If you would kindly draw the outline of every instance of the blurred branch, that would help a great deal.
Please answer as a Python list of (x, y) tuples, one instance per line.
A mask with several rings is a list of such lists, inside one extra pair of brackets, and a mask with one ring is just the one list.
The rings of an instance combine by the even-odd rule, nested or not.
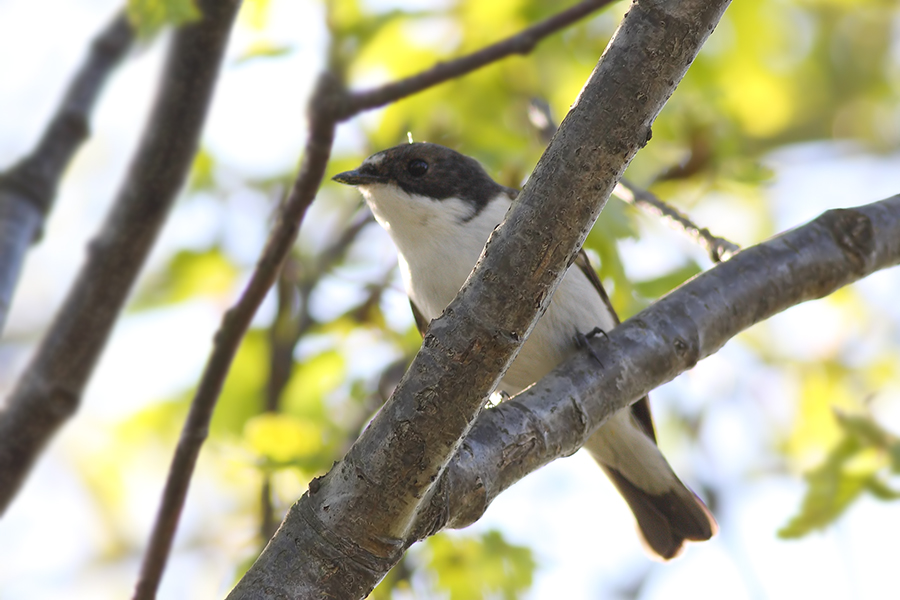
[(176, 34), (163, 72), (161, 88), (139, 146), (107, 221), (90, 245), (88, 257), (57, 316), (0, 415), (0, 512), (4, 511), (19, 488), (35, 458), (58, 427), (76, 411), (83, 390), (132, 285), (188, 173), (215, 83), (237, 2), (209, 2), (202, 23), (186, 27)]
[[(374, 221), (368, 210), (361, 212), (351, 224), (343, 229), (336, 239), (314, 258), (312, 268), (304, 269), (296, 257), (288, 256), (283, 266), (276, 286), (277, 298), (277, 312), (269, 331), (270, 367), (266, 398), (265, 412), (279, 412), (282, 394), (290, 379), (294, 364), (294, 353), (296, 346), (314, 323), (309, 311), (309, 298), (323, 276), (327, 273), (341, 260), (364, 227)], [(271, 478), (265, 473), (261, 491), (261, 516), (260, 535), (266, 541), (275, 533), (278, 523), (274, 518), (271, 497)]]
[(330, 597), (350, 599), (365, 597), (412, 543), (435, 530), (421, 527), (420, 513), (439, 488), (435, 485), (522, 342), (547, 303), (629, 161), (649, 138), (650, 126), (728, 5), (728, 0), (673, 0), (634, 3), (517, 201), (491, 237), (473, 273), (440, 318), (432, 321), (420, 350), (403, 380), (345, 457), (328, 474), (311, 482), (309, 491), (295, 504), (257, 561), (228, 596), (235, 599)]
[[(700, 228), (685, 215), (650, 192), (640, 188), (622, 178), (612, 193), (625, 202), (639, 208), (656, 217), (666, 217), (670, 225), (684, 232), (707, 250), (713, 262), (720, 263), (740, 251), (740, 247), (725, 239), (714, 235), (706, 228)], [(541, 98), (533, 98), (530, 103), (528, 112), (530, 121), (545, 142), (550, 142), (557, 128), (548, 103)]]
[(611, 3), (614, 0), (586, 0), (508, 38), (465, 56), (446, 62), (438, 63), (432, 68), (410, 77), (369, 90), (349, 93), (340, 112), (339, 120), (346, 120), (363, 111), (377, 108), (471, 72), (513, 54), (527, 54), (544, 38), (580, 20), (589, 14)]
[(101, 90), (114, 69), (122, 60), (133, 39), (133, 32), (124, 15), (118, 15), (91, 43), (89, 54), (71, 82), (67, 91), (36, 148), (28, 155), (8, 170), (0, 174), (0, 332), (2, 332), (20, 270), (29, 246), (39, 238), (46, 217), (52, 206), (59, 182), (72, 157), (89, 135), (89, 117)]
[(713, 262), (718, 263), (727, 260), (741, 250), (739, 246), (723, 238), (714, 235), (706, 228), (701, 228), (692, 221), (685, 215), (650, 192), (634, 185), (623, 178), (616, 187), (614, 194), (626, 203), (636, 206), (650, 214), (659, 217), (665, 217), (669, 224), (685, 233), (705, 249)]
[(205, 367), (181, 434), (170, 468), (134, 599), (153, 599), (168, 556), (200, 449), (207, 436), (211, 417), (232, 361), (256, 311), (274, 282), (283, 263), (293, 245), (303, 217), (315, 197), (329, 159), (337, 121), (335, 107), (342, 97), (341, 85), (329, 74), (322, 74), (311, 97), (308, 117), (309, 131), (299, 173), (288, 196), (279, 208), (278, 216), (250, 280), (237, 303), (226, 313), (214, 339), (214, 347)]
[(900, 195), (858, 208), (828, 211), (810, 223), (743, 251), (690, 281), (592, 343), (599, 362), (584, 352), (561, 364), (536, 385), (492, 409), (482, 413), (442, 477), (428, 510), (422, 513), (416, 528), (420, 536), (446, 526), (459, 528), (475, 522), (499, 493), (531, 472), (553, 460), (574, 453), (609, 416), (713, 354), (738, 333), (794, 305), (825, 296), (876, 271), (900, 264)]

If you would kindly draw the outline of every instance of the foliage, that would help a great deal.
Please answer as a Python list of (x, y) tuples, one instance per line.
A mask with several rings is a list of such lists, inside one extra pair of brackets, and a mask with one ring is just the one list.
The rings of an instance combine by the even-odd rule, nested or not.
[(139, 36), (145, 38), (153, 37), (163, 26), (176, 26), (196, 20), (201, 17), (194, 0), (128, 0), (126, 11), (130, 21), (137, 31)]
[[(632, 180), (654, 185), (657, 193), (688, 209), (703, 196), (714, 192), (727, 193), (752, 205), (759, 215), (759, 229), (747, 239), (774, 232), (771, 219), (760, 207), (759, 185), (772, 175), (763, 162), (767, 153), (788, 143), (845, 136), (877, 149), (898, 147), (900, 132), (873, 125), (897, 93), (881, 83), (889, 61), (889, 20), (878, 17), (888, 9), (874, 1), (853, 10), (834, 2), (764, 0), (756, 3), (735, 3), (655, 125), (653, 140), (628, 171)], [(247, 337), (216, 413), (215, 429), (248, 450), (264, 474), (296, 469), (304, 481), (325, 470), (354, 436), (376, 394), (372, 376), (347, 384), (348, 364), (356, 359), (340, 342), (366, 329), (388, 341), (395, 357), (413, 350), (416, 338), (409, 318), (400, 330), (383, 320), (385, 272), (378, 277), (354, 280), (356, 302), (335, 314), (318, 317), (309, 305), (300, 308), (317, 322), (307, 335), (317, 351), (299, 351), (297, 363), (280, 399), (280, 413), (260, 413), (268, 374), (266, 337), (261, 329)], [(529, 121), (528, 106), (533, 98), (547, 99), (557, 119), (565, 113), (628, 5), (624, 2), (543, 43), (532, 56), (514, 57), (386, 107), (374, 118), (364, 118), (365, 144), (356, 155), (339, 156), (336, 170), (353, 167), (368, 153), (412, 138), (450, 145), (479, 158), (501, 183), (520, 187), (546, 143)], [(532, 0), (488, 3), (464, 0), (426, 11), (410, 12), (387, 7), (382, 12), (355, 0), (341, 0), (327, 4), (337, 63), (346, 72), (351, 86), (410, 75), (446, 57), (481, 47), (550, 14), (555, 7)], [(859, 420), (839, 419), (840, 433), (824, 462), (807, 476), (810, 490), (798, 514), (779, 534), (795, 537), (832, 522), (864, 489), (885, 498), (894, 496), (882, 476), (895, 449), (874, 422), (860, 429)], [(433, 573), (433, 584), (453, 598), (514, 597), (529, 587), (535, 564), (528, 549), (509, 546), (496, 531), (477, 537), (439, 536), (427, 542), (416, 570)], [(664, 271), (639, 281), (628, 275), (619, 244), (641, 237), (646, 219), (629, 206), (612, 200), (585, 244), (597, 259), (614, 302), (626, 317), (704, 269), (704, 265), (686, 254)], [(240, 272), (219, 247), (175, 253), (165, 271), (166, 277), (145, 294), (150, 304), (176, 302), (232, 287)], [(827, 383), (828, 401), (813, 389), (817, 377), (810, 371), (803, 385), (795, 440), (816, 423), (812, 415), (830, 413), (836, 382)], [(246, 11), (244, 19), (258, 34), (243, 59), (281, 56), (283, 47), (265, 42), (270, 3), (255, 3)], [(206, 149), (194, 164), (193, 191), (216, 189), (216, 157)], [(393, 586), (409, 587), (409, 574), (389, 576), (373, 597), (388, 597)], [(326, 289), (335, 283), (330, 274), (313, 270), (312, 290)], [(326, 186), (321, 202), (336, 201), (336, 191)], [(353, 273), (353, 260), (333, 267)], [(303, 263), (315, 270), (314, 250)], [(844, 406), (856, 406), (851, 389)]]
[[(629, 167), (628, 177), (688, 213), (718, 200), (734, 219), (699, 224), (745, 245), (775, 234), (779, 208), (768, 204), (765, 186), (771, 182), (770, 155), (793, 144), (848, 141), (874, 154), (900, 150), (896, 7), (882, 0), (759, 0), (735, 2), (653, 127), (653, 139)], [(260, 541), (256, 537), (261, 482), (271, 483), (271, 513), (280, 516), (309, 483), (339, 459), (396, 382), (396, 371), (420, 344), (390, 254), (374, 226), (364, 228), (335, 258), (325, 250), (348, 226), (359, 202), (355, 192), (324, 183), (282, 282), (291, 293), (270, 302), (241, 346), (218, 404), (203, 465), (240, 525), (231, 551), (242, 559), (256, 555)], [(900, 473), (900, 441), (863, 408), (865, 398), (883, 389), (895, 400), (900, 378), (896, 366), (896, 338), (862, 353), (860, 338), (876, 338), (884, 328), (866, 298), (847, 292), (819, 302), (831, 325), (839, 308), (861, 333), (854, 337), (846, 326), (835, 344), (808, 361), (785, 355), (774, 326), (761, 326), (738, 341), (754, 373), (776, 369), (794, 416), (771, 425), (776, 471), (807, 471), (808, 492), (797, 513), (777, 534), (793, 538), (830, 525), (866, 491), (884, 501), (899, 497), (893, 477)], [(520, 188), (546, 144), (528, 117), (532, 99), (547, 100), (557, 120), (564, 116), (630, 3), (624, 0), (541, 43), (531, 55), (512, 57), (361, 117), (336, 149), (329, 173), (352, 168), (371, 152), (413, 139), (444, 144), (478, 158), (499, 182)], [(406, 3), (330, 0), (321, 5), (333, 40), (328, 62), (344, 73), (351, 88), (363, 88), (400, 77), (495, 41), (557, 11), (557, 4), (532, 0), (452, 0), (406, 11)], [(152, 314), (198, 302), (223, 309), (241, 288), (253, 259), (240, 249), (249, 224), (266, 224), (292, 170), (261, 175), (220, 155), (210, 143), (197, 155), (182, 210), (198, 199), (210, 199), (221, 219), (202, 224), (208, 233), (169, 249), (141, 283), (131, 313)], [(433, 537), (388, 576), (371, 597), (517, 598), (530, 588), (537, 564), (530, 549), (508, 543), (498, 531)], [(679, 246), (678, 235), (654, 230), (654, 221), (613, 198), (585, 243), (623, 319), (711, 265), (701, 252)], [(74, 462), (110, 532), (121, 531), (131, 457), (161, 478), (192, 392), (188, 384), (122, 417)], [(236, 70), (268, 69), (298, 50), (272, 34), (277, 0), (247, 2), (239, 25), (252, 33), (229, 68)], [(128, 0), (128, 15), (143, 37), (199, 17), (193, 0)], [(702, 433), (709, 408), (668, 406), (661, 429), (680, 419), (693, 425), (677, 431), (684, 438)], [(635, 258), (622, 250), (652, 236), (665, 248), (652, 268), (633, 276)], [(272, 390), (276, 347), (287, 338), (292, 362), (282, 387)], [(110, 535), (108, 560), (121, 558), (130, 548), (122, 533)], [(272, 325), (275, 313), (286, 315), (287, 335)], [(218, 532), (196, 542), (218, 548)], [(278, 75), (286, 88), (293, 75)]]
[(799, 513), (779, 531), (778, 535), (784, 538), (796, 538), (830, 525), (865, 491), (882, 500), (895, 500), (900, 498), (900, 490), (893, 487), (889, 480), (890, 475), (900, 475), (900, 438), (884, 430), (868, 415), (852, 415), (835, 412), (835, 418), (841, 430), (841, 438), (832, 449), (823, 463), (805, 476), (809, 488)]

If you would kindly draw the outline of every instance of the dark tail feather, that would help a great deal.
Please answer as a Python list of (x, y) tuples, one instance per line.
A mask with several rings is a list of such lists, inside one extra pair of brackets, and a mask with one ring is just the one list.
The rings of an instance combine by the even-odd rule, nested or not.
[(652, 495), (636, 486), (614, 469), (604, 465), (605, 470), (633, 512), (644, 541), (649, 550), (666, 560), (676, 557), (680, 554), (686, 541), (702, 541), (710, 539), (717, 531), (718, 527), (710, 511), (696, 495), (679, 481), (679, 486), (659, 495)]

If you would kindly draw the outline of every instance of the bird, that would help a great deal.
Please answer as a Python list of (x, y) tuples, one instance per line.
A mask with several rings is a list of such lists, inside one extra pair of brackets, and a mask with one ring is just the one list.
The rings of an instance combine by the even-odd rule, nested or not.
[[(419, 331), (423, 336), (431, 320), (438, 318), (466, 281), (493, 230), (504, 218), (519, 192), (495, 182), (476, 159), (435, 143), (419, 142), (403, 144), (370, 155), (357, 169), (336, 174), (332, 180), (356, 187), (397, 248), (400, 272)], [(630, 407), (617, 412), (588, 439), (584, 447), (605, 472), (633, 512), (642, 542), (651, 557), (667, 560), (679, 555), (688, 541), (710, 540), (718, 528), (714, 517), (697, 495), (681, 482), (658, 448), (647, 396)], [(608, 332), (620, 322), (598, 277), (582, 248), (543, 313), (499, 384), (499, 390), (512, 396), (535, 382), (579, 350), (584, 335), (592, 331)]]

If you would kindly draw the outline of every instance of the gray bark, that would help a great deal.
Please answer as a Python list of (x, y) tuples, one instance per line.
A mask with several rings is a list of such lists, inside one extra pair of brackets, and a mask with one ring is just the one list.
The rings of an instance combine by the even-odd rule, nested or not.
[(610, 415), (680, 374), (717, 351), (736, 334), (800, 302), (820, 298), (875, 271), (900, 264), (900, 195), (855, 209), (829, 211), (808, 224), (746, 250), (688, 282), (592, 344), (600, 363), (586, 352), (571, 358), (526, 391), (482, 414), (440, 480), (439, 492), (432, 497), (430, 509), (419, 517), (418, 531), (463, 527), (477, 520), (497, 495), (524, 476), (555, 459), (573, 454)]
[(133, 38), (133, 33), (124, 16), (119, 14), (95, 39), (84, 63), (77, 73), (36, 148), (10, 169), (0, 174), (0, 333), (3, 329), (12, 297), (27, 250), (40, 236), (45, 218), (52, 206), (59, 182), (71, 159), (89, 135), (89, 118), (100, 92), (114, 69), (122, 60)]
[(81, 395), (128, 294), (189, 171), (228, 38), (231, 22), (239, 4), (238, 0), (218, 1), (201, 2), (202, 20), (176, 32), (164, 69), (161, 88), (141, 141), (107, 221), (91, 243), (87, 258), (61, 309), (0, 415), (0, 513), (5, 511), (44, 445), (61, 425), (77, 410)]
[(634, 4), (504, 223), (494, 232), (475, 270), (442, 317), (432, 323), (420, 351), (397, 390), (345, 457), (330, 473), (310, 484), (310, 490), (293, 508), (261, 556), (229, 596), (233, 598), (363, 598), (416, 540), (434, 531), (420, 528), (419, 512), (427, 507), (442, 473), (524, 339), (540, 315), (628, 163), (650, 137), (650, 126), (728, 5), (728, 1), (663, 1)]

